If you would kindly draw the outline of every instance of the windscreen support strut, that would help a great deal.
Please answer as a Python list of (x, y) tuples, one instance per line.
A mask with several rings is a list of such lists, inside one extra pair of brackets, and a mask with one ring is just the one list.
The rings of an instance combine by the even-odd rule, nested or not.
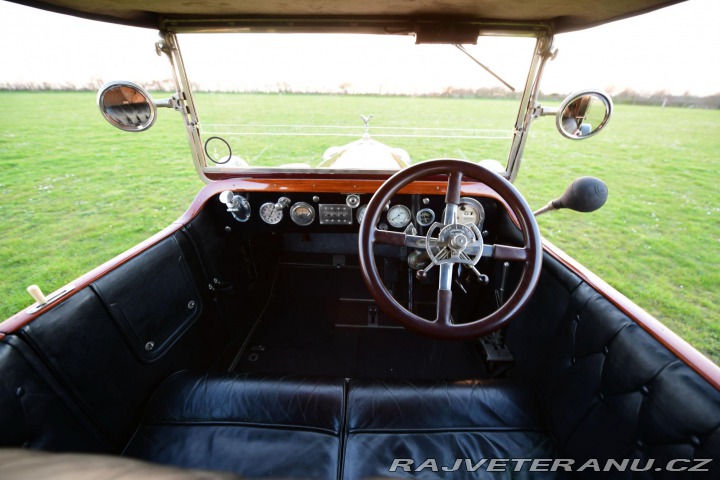
[(505, 174), (509, 181), (513, 182), (517, 176), (520, 166), (525, 143), (527, 139), (530, 125), (534, 118), (533, 113), (536, 107), (540, 86), (540, 81), (546, 62), (555, 57), (556, 51), (553, 46), (553, 35), (549, 31), (546, 35), (538, 37), (535, 50), (523, 93), (513, 134), (513, 139), (508, 159), (507, 168)]

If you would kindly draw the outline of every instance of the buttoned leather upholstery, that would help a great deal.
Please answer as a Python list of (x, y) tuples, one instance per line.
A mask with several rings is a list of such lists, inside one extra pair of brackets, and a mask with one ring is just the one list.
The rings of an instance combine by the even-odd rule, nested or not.
[[(697, 374), (601, 294), (546, 256), (537, 294), (521, 318), (512, 323), (507, 333), (507, 340), (518, 360), (517, 373), (535, 384), (561, 457), (574, 459), (579, 465), (596, 458), (603, 466), (608, 459), (637, 459), (639, 467), (645, 467), (649, 459), (655, 461), (648, 471), (637, 476), (675, 478), (668, 472), (660, 471), (673, 459), (713, 459), (706, 467), (710, 471), (696, 474), (693, 478), (720, 478), (720, 392)], [(623, 478), (629, 474), (615, 471), (602, 476), (611, 478)], [(678, 468), (691, 466), (686, 463), (678, 463)], [(579, 473), (580, 478), (594, 474)]]

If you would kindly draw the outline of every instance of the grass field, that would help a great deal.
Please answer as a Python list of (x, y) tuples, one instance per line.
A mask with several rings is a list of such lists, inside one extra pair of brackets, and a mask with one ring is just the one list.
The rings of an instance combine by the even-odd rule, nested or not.
[[(543, 234), (715, 360), (720, 361), (720, 215), (720, 111), (619, 106), (607, 132), (583, 142), (572, 142), (557, 135), (551, 118), (534, 123), (517, 185), (535, 209), (560, 194), (574, 177), (596, 175), (608, 184), (611, 198), (603, 209), (592, 214), (558, 212), (538, 218)], [(167, 226), (182, 213), (202, 185), (194, 173), (183, 127), (176, 113), (164, 109), (152, 130), (138, 134), (122, 133), (104, 122), (96, 108), (93, 93), (0, 92), (0, 295), (0, 317), (6, 317), (32, 303), (24, 288), (34, 282), (50, 292)], [(358, 114), (387, 112), (372, 124), (392, 126), (391, 112), (412, 116), (419, 125), (442, 128), (454, 118), (464, 119), (477, 128), (492, 129), (498, 126), (492, 118), (502, 119), (501, 129), (511, 127), (516, 107), (507, 101), (459, 100), (442, 103), (437, 99), (357, 97), (320, 97), (204, 94), (198, 97), (206, 123), (245, 122), (244, 112), (265, 113), (257, 122), (330, 124), (339, 119), (347, 125), (358, 125)], [(508, 141), (443, 142), (408, 139), (380, 139), (386, 143), (407, 149), (415, 159), (445, 156), (473, 159), (504, 158)], [(253, 164), (319, 160), (325, 146), (287, 138), (266, 149), (269, 137), (255, 137), (238, 152)], [(279, 119), (273, 116), (278, 104), (295, 106), (292, 112)], [(230, 103), (236, 118), (224, 118), (216, 107)], [(336, 138), (322, 141), (340, 145), (346, 141)]]

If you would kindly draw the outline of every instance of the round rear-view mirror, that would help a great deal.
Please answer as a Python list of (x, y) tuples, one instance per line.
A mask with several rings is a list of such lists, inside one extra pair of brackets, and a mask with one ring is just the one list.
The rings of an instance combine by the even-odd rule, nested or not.
[(154, 124), (157, 114), (156, 106), (150, 94), (141, 87), (131, 82), (116, 82), (108, 82), (100, 88), (97, 98), (97, 102), (101, 112), (106, 120), (114, 126), (122, 130), (132, 132), (138, 132), (146, 130)]
[(610, 96), (603, 92), (597, 91), (581, 91), (570, 95), (561, 104), (556, 115), (556, 125), (558, 130), (563, 136), (575, 140), (588, 138), (600, 132), (607, 124), (612, 114), (613, 106)]

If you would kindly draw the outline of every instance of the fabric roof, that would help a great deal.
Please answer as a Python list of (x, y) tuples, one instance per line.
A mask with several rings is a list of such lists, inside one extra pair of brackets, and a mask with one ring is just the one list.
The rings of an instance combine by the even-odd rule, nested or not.
[(359, 17), (405, 21), (422, 20), (465, 21), (501, 21), (527, 23), (545, 23), (551, 25), (556, 33), (577, 30), (640, 14), (677, 3), (684, 0), (397, 0), (304, 0), (113, 0), (9, 0), (17, 3), (85, 18), (149, 28), (161, 28), (165, 19), (201, 20), (227, 17), (238, 18), (258, 17), (288, 20), (295, 18), (317, 19), (334, 18), (345, 19)]

